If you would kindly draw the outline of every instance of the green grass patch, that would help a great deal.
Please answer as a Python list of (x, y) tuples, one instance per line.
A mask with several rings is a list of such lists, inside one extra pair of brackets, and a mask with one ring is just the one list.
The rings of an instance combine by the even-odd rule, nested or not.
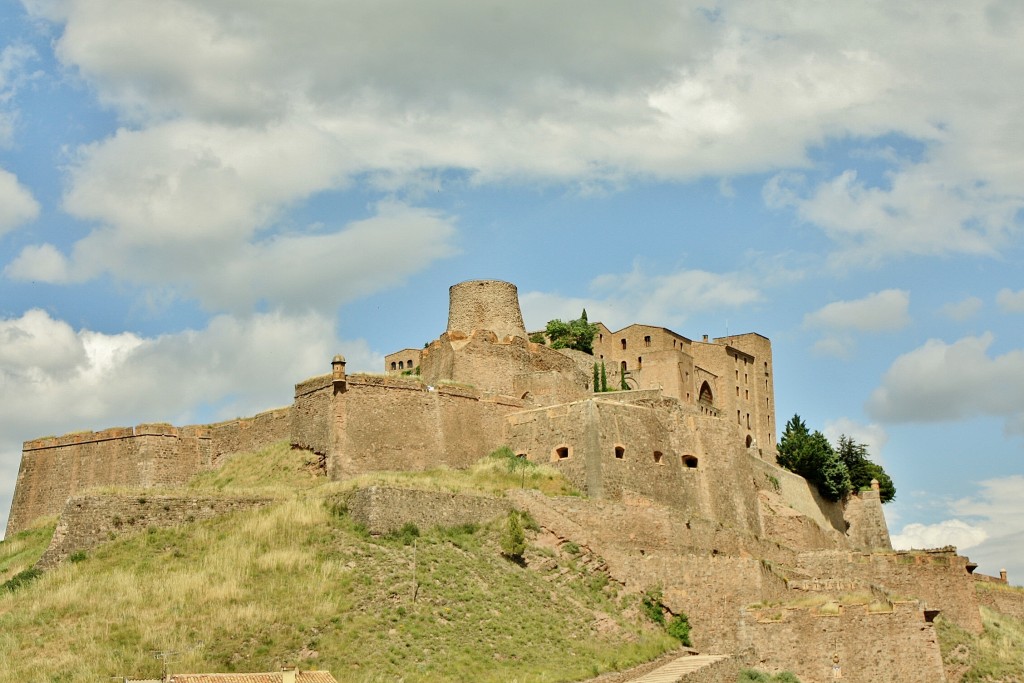
[(988, 681), (1015, 681), (1024, 680), (1024, 622), (1006, 616), (981, 606), (983, 633), (976, 635), (942, 618), (935, 621), (944, 663), (966, 669), (961, 680), (966, 683)]
[(322, 475), (318, 467), (319, 455), (302, 449), (294, 449), (286, 442), (279, 442), (259, 451), (230, 454), (219, 469), (198, 474), (189, 482), (189, 488), (194, 490), (231, 491), (258, 491), (263, 493), (270, 489), (309, 489), (327, 483), (327, 477)]
[(454, 681), (570, 681), (644, 662), (678, 645), (677, 641), (642, 618), (634, 621), (584, 574), (555, 581), (541, 572), (509, 562), (501, 556), (499, 525), (421, 530), (413, 545), (365, 537), (345, 514), (336, 514), (318, 495), (302, 495), (263, 508), (118, 539), (11, 591), (0, 592), (0, 680), (108, 681), (111, 677), (159, 678), (161, 663), (150, 654), (156, 649), (180, 652), (171, 671), (272, 671), (283, 662), (331, 671), (338, 680), (360, 682), (401, 680), (411, 683)]
[(0, 585), (10, 580), (16, 575), (29, 569), (38, 561), (48, 546), (53, 534), (56, 523), (56, 518), (48, 518), (39, 520), (31, 527), (15, 534), (0, 543)]

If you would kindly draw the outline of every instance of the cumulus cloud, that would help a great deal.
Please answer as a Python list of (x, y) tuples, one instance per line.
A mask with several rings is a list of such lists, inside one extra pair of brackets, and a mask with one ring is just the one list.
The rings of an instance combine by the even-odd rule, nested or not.
[(1005, 288), (997, 292), (997, 303), (1002, 311), (1013, 313), (1020, 313), (1024, 312), (1024, 290), (1016, 291)]
[(857, 300), (833, 302), (812, 313), (806, 315), (803, 322), (806, 326), (830, 329), (844, 329), (865, 332), (878, 332), (900, 330), (909, 323), (909, 291), (890, 289), (874, 293)]
[(899, 533), (892, 536), (893, 547), (899, 549), (940, 547), (953, 544), (960, 551), (969, 550), (968, 556), (981, 565), (981, 571), (994, 576), (1002, 568), (1009, 570), (1011, 582), (1020, 585), (1024, 579), (1024, 476), (1015, 475), (1007, 477), (982, 481), (977, 494), (954, 501), (947, 506), (952, 518), (931, 524), (909, 523)]
[(585, 297), (568, 297), (555, 293), (533, 291), (521, 294), (520, 298), (526, 324), (532, 329), (540, 329), (552, 318), (570, 319), (578, 317), (582, 309), (586, 308), (589, 320), (602, 322), (612, 329), (636, 322), (649, 321), (666, 321), (672, 325), (680, 325), (692, 312), (745, 306), (761, 300), (762, 296), (752, 276), (735, 273), (716, 273), (700, 270), (682, 270), (666, 275), (655, 275), (644, 272), (637, 266), (629, 273), (599, 275), (588, 284), (590, 295)]
[(852, 332), (881, 332), (898, 330), (909, 324), (909, 292), (891, 289), (871, 294), (857, 300), (833, 302), (812, 313), (804, 315), (803, 326), (825, 330), (825, 335), (814, 344), (813, 349), (816, 354), (849, 359), (856, 347)]
[(957, 322), (964, 322), (974, 317), (981, 311), (984, 306), (984, 302), (978, 297), (970, 296), (956, 302), (951, 302), (944, 305), (941, 309), (941, 313), (950, 319)]
[(966, 419), (977, 416), (997, 416), (1005, 419), (1007, 431), (1023, 433), (1024, 421), (1024, 350), (1012, 350), (1002, 355), (990, 355), (989, 350), (994, 338), (991, 334), (965, 337), (951, 344), (935, 339), (897, 358), (883, 376), (880, 386), (873, 391), (866, 405), (867, 411), (873, 418), (883, 422), (931, 422)]
[(952, 519), (932, 524), (912, 523), (904, 526), (900, 533), (892, 535), (891, 539), (893, 547), (898, 550), (936, 548), (951, 545), (962, 551), (978, 545), (988, 538), (988, 533), (982, 528), (968, 524), (959, 519)]
[(146, 338), (130, 333), (112, 335), (76, 328), (37, 309), (0, 322), (0, 498), (11, 496), (22, 441), (45, 435), (154, 421), (169, 421), (180, 424), (227, 419), (291, 403), (293, 382), (328, 371), (333, 354), (343, 352), (354, 370), (378, 369), (384, 359), (361, 340), (343, 341), (335, 336), (333, 320), (315, 313), (288, 316), (279, 312), (241, 317), (222, 315), (213, 318), (205, 328)]
[(39, 205), (29, 190), (19, 183), (18, 178), (12, 173), (0, 167), (0, 236), (14, 229), (23, 223), (33, 220), (38, 216), (40, 209)]
[[(774, 205), (795, 211), (861, 260), (892, 253), (992, 253), (1018, 226), (1023, 137), (1012, 93), (1024, 75), (1018, 7), (1002, 2), (976, 13), (951, 0), (874, 7), (861, 5), (780, 7), (770, 2), (722, 2), (710, 13), (702, 3), (646, 2), (643, 11), (614, 2), (525, 3), (512, 8), (495, 1), (430, 3), (292, 2), (287, 7), (225, 0), (177, 0), (154, 7), (126, 0), (27, 2), (30, 10), (60, 26), (56, 52), (131, 127), (83, 149), (73, 166), (66, 207), (75, 215), (121, 231), (131, 224), (130, 241), (155, 245), (218, 244), (253, 225), (269, 225), (293, 202), (362, 178), (417, 178), (424, 169), (464, 168), (476, 182), (528, 178), (589, 185), (637, 177), (677, 179), (769, 171), (808, 165), (806, 150), (831, 138), (873, 138), (894, 132), (928, 145), (924, 161), (896, 163), (885, 187), (876, 187), (847, 172), (798, 190), (779, 179), (768, 193)], [(971, 97), (949, 95), (969, 88)]]

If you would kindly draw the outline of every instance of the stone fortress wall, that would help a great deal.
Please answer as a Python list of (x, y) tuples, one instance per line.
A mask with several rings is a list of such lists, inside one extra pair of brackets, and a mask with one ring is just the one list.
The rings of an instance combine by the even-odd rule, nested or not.
[[(380, 470), (423, 470), (439, 466), (466, 467), (504, 443), (531, 461), (552, 464), (587, 497), (551, 499), (529, 491), (510, 491), (507, 500), (479, 500), (460, 512), (461, 502), (422, 499), (423, 492), (373, 490), (351, 499), (359, 514), (382, 529), (406, 519), (441, 523), (503, 511), (510, 504), (529, 511), (545, 530), (602, 556), (614, 578), (630, 591), (662, 586), (667, 608), (690, 613), (700, 647), (760, 653), (769, 660), (803, 667), (808, 681), (825, 680), (786, 638), (799, 632), (805, 651), (825, 652), (828, 640), (871, 622), (881, 625), (873, 633), (892, 635), (887, 644), (869, 637), (873, 657), (886, 661), (898, 643), (927, 658), (938, 655), (926, 617), (941, 609), (954, 621), (976, 632), (980, 625), (970, 563), (952, 551), (893, 553), (877, 491), (861, 492), (837, 503), (823, 500), (806, 480), (774, 464), (776, 426), (770, 340), (752, 333), (695, 342), (664, 328), (637, 324), (613, 333), (601, 324), (592, 357), (528, 342), (513, 284), (482, 279), (451, 287), (448, 328), (423, 350), (406, 349), (387, 356), (384, 375), (348, 374), (343, 356), (333, 359), (330, 372), (296, 383), (292, 406), (245, 419), (201, 427), (147, 426), (26, 442), (8, 533), (19, 530), (37, 517), (67, 511), (67, 501), (89, 487), (121, 484), (138, 488), (180, 485), (196, 472), (219, 465), (227, 455), (283, 440), (318, 455), (328, 475), (337, 481)], [(838, 591), (869, 594), (893, 608), (880, 612), (843, 608), (827, 623), (819, 613), (789, 612), (788, 619), (774, 620), (752, 610), (739, 622), (740, 610), (757, 603), (785, 604), (809, 595), (826, 596)], [(593, 362), (605, 361), (610, 387), (624, 370), (631, 390), (595, 394), (591, 385)], [(841, 660), (872, 671), (867, 654), (840, 653)], [(406, 370), (391, 371), (391, 360), (400, 358)], [(411, 359), (420, 373), (403, 377)]]

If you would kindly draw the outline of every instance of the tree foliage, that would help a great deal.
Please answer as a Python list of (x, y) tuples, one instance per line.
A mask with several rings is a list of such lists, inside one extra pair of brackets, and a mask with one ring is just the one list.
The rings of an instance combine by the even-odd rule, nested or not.
[(526, 548), (526, 539), (521, 517), (519, 512), (515, 510), (511, 510), (508, 515), (500, 540), (502, 554), (516, 562), (521, 562)]
[(852, 488), (850, 477), (846, 466), (836, 453), (827, 439), (819, 430), (811, 433), (799, 415), (794, 415), (787, 423), (782, 437), (777, 446), (777, 462), (783, 467), (799, 474), (815, 485), (822, 496), (830, 501), (837, 501), (850, 492)]
[(875, 479), (879, 481), (880, 497), (882, 504), (887, 503), (895, 499), (896, 491), (893, 481), (881, 466), (871, 461), (865, 444), (857, 442), (845, 434), (840, 436), (836, 446), (836, 453), (846, 466), (849, 472), (853, 490), (864, 490), (870, 487), (871, 480)]
[(559, 319), (555, 319), (548, 322), (546, 328), (547, 338), (551, 340), (551, 348), (569, 348), (578, 350), (593, 355), (593, 339), (597, 332), (597, 326), (588, 322), (585, 308), (580, 318), (566, 322)]

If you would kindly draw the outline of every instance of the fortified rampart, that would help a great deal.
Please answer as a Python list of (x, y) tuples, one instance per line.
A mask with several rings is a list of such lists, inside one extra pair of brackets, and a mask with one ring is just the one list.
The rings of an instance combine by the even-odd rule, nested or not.
[(449, 288), (449, 315), (446, 331), (450, 334), (458, 332), (468, 335), (475, 330), (490, 330), (500, 339), (517, 336), (525, 339), (527, 335), (523, 321), (516, 287), (513, 283), (491, 280), (476, 280), (461, 282)]
[(381, 534), (397, 530), (407, 523), (411, 523), (424, 530), (434, 527), (450, 527), (468, 524), (482, 524), (508, 513), (513, 508), (507, 499), (488, 496), (373, 486), (355, 491), (345, 498), (345, 504), (352, 519), (366, 528), (370, 533)]
[(87, 495), (70, 498), (64, 507), (50, 544), (37, 564), (41, 568), (49, 568), (62, 562), (76, 552), (89, 550), (101, 544), (127, 534), (152, 528), (164, 528), (208, 519), (236, 511), (262, 507), (274, 502), (270, 498), (248, 497), (172, 496), (166, 495), (148, 496), (111, 494)]
[(1024, 621), (1024, 588), (1011, 586), (1004, 583), (990, 582), (976, 582), (975, 589), (978, 601), (983, 606), (1019, 620)]
[(772, 607), (745, 610), (740, 630), (741, 639), (755, 667), (775, 672), (789, 670), (805, 683), (826, 683), (840, 679), (852, 683), (875, 683), (879, 681), (898, 681), (902, 683), (938, 683), (946, 680), (934, 627), (927, 614), (915, 600), (893, 603), (891, 610), (882, 610), (870, 605), (838, 605), (833, 614), (819, 609), (798, 607)]
[(59, 514), (68, 498), (94, 487), (119, 486), (135, 488), (172, 487), (181, 485), (198, 472), (217, 466), (225, 455), (261, 447), (289, 437), (290, 409), (283, 408), (262, 413), (254, 417), (201, 426), (176, 427), (166, 424), (144, 424), (133, 427), (108, 429), (97, 432), (81, 432), (58, 437), (48, 437), (25, 442), (6, 534), (12, 534), (25, 528), (36, 518)]

